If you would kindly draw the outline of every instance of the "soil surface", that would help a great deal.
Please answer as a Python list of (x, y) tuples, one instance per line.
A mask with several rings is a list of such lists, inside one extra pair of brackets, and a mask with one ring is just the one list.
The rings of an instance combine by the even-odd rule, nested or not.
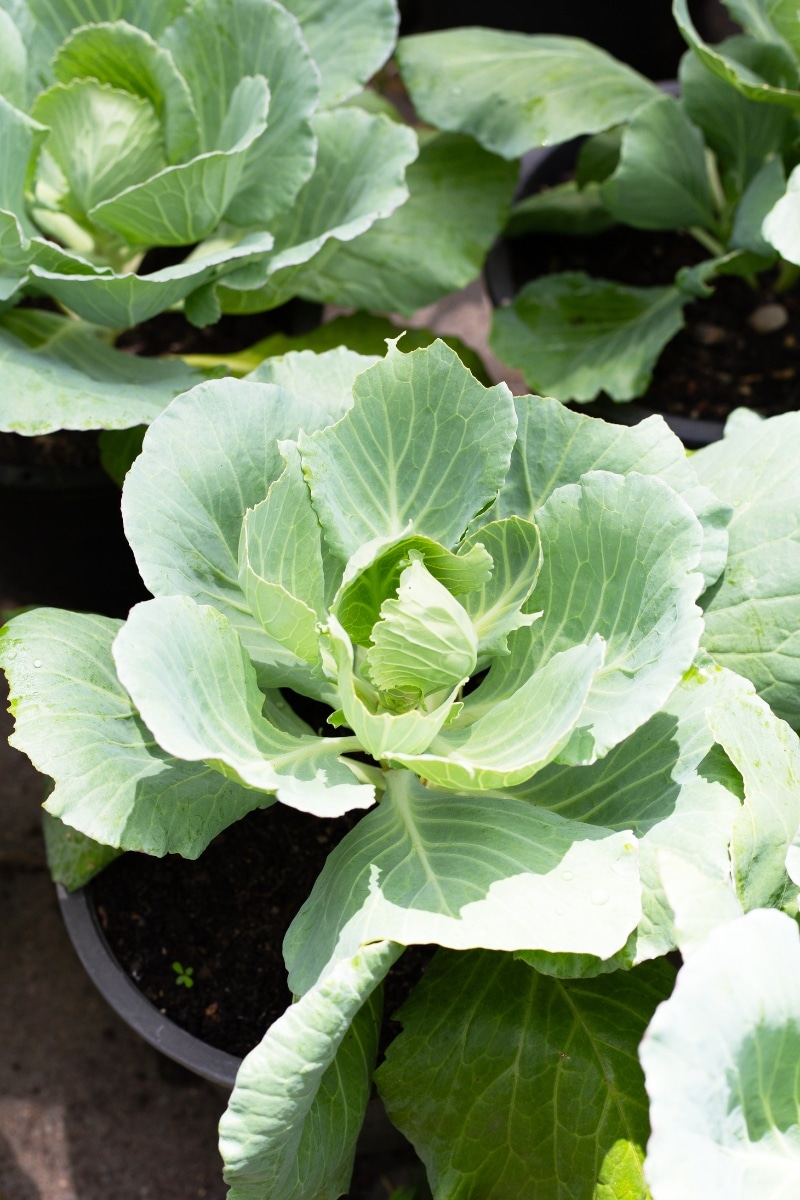
[[(330, 852), (359, 819), (352, 814), (327, 822), (279, 804), (254, 812), (220, 834), (195, 863), (173, 855), (160, 860), (129, 852), (113, 862), (89, 885), (102, 927), (113, 953), (146, 997), (164, 1014), (191, 1033), (218, 1048), (242, 1057), (259, 1042), (266, 1029), (291, 1003), (282, 953), (284, 933), (312, 888)], [(415, 947), (408, 950), (391, 970), (386, 984), (382, 1050), (400, 1029), (388, 1016), (401, 1005), (432, 956), (433, 948)], [(176, 964), (191, 969), (190, 986), (180, 982)]]
[[(689, 303), (684, 310), (686, 325), (661, 352), (649, 389), (637, 402), (645, 408), (695, 419), (724, 420), (736, 407), (747, 406), (767, 416), (800, 408), (800, 289), (779, 293), (775, 291), (776, 272), (760, 275), (756, 289), (743, 279), (727, 275), (716, 280), (712, 296)], [(670, 285), (681, 267), (694, 265), (710, 256), (689, 234), (641, 231), (621, 226), (592, 237), (526, 236), (509, 242), (515, 281), (519, 287), (532, 278), (555, 272), (576, 271), (638, 287)], [(776, 306), (783, 326), (768, 332), (755, 332), (749, 321), (767, 306)]]

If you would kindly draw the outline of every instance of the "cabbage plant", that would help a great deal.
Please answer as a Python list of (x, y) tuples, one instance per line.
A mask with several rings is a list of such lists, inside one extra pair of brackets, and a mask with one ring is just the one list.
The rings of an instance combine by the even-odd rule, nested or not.
[[(206, 381), (175, 399), (151, 425), (122, 491), (125, 528), (152, 599), (135, 607), (126, 622), (44, 608), (17, 615), (0, 632), (0, 660), (9, 680), (16, 744), (55, 785), (44, 807), (73, 832), (61, 845), (60, 876), (75, 885), (120, 849), (197, 857), (216, 833), (249, 811), (281, 803), (327, 818), (360, 809), (361, 818), (330, 855), (283, 946), (295, 1002), (243, 1062), (220, 1133), (232, 1198), (333, 1198), (346, 1191), (375, 1063), (382, 978), (408, 944), (441, 947), (399, 1015), (402, 1026), (376, 1076), (388, 1115), (416, 1146), (437, 1198), (621, 1196), (664, 1198), (659, 1164), (681, 1137), (661, 1123), (650, 1165), (648, 1097), (636, 1047), (675, 982), (670, 950), (701, 954), (717, 932), (761, 909), (797, 910), (793, 841), (800, 822), (800, 742), (763, 696), (798, 725), (797, 689), (785, 686), (798, 596), (797, 414), (766, 421), (740, 413), (721, 446), (689, 457), (659, 416), (632, 428), (610, 425), (541, 398), (480, 385), (442, 341), (404, 355), (396, 342), (382, 359), (340, 349), (268, 359), (246, 380)], [(301, 696), (328, 705), (327, 728), (320, 733), (303, 721)], [(652, 1054), (643, 1060), (659, 1106), (666, 1086)], [(758, 621), (764, 641), (747, 652), (748, 624)], [(677, 1022), (692, 1037), (692, 1007)], [(777, 1139), (763, 1147), (773, 1171)], [(768, 649), (770, 627), (785, 636)], [(716, 1130), (710, 1097), (707, 1137)]]
[(709, 296), (718, 277), (732, 273), (751, 281), (767, 272), (777, 272), (779, 291), (795, 284), (800, 261), (800, 181), (796, 151), (800, 112), (800, 17), (796, 6), (759, 0), (725, 0), (732, 17), (744, 26), (744, 33), (709, 47), (694, 28), (686, 0), (673, 0), (675, 20), (690, 48), (679, 66), (680, 97), (667, 94), (596, 47), (575, 38), (508, 34), (487, 30), (454, 30), (404, 39), (399, 58), (409, 90), (422, 117), (446, 129), (467, 131), (496, 153), (513, 158), (535, 146), (548, 146), (583, 135), (573, 179), (518, 201), (506, 230), (510, 238), (530, 232), (568, 234), (580, 238), (620, 225), (645, 230), (687, 231), (707, 254), (680, 269), (670, 286), (633, 287), (575, 270), (545, 275), (525, 283), (510, 306), (495, 311), (491, 343), (498, 356), (524, 372), (529, 385), (564, 400), (593, 401), (601, 392), (618, 402), (644, 394), (661, 351), (684, 325), (684, 311), (696, 298)]
[[(126, 329), (177, 306), (199, 327), (215, 323), (222, 313), (255, 313), (276, 307), (296, 295), (343, 305), (410, 311), (473, 279), (498, 227), (513, 186), (513, 169), (464, 135), (426, 133), (421, 153), (417, 135), (365, 83), (384, 64), (395, 46), (398, 20), (396, 0), (167, 0), (159, 5), (132, 0), (4, 0), (0, 7), (0, 135), (4, 156), (0, 193), (0, 306), (11, 307), (23, 296), (47, 297), (87, 323), (10, 313), (0, 324), (0, 355), (7, 381), (0, 409), (0, 427), (30, 434), (57, 428), (123, 428), (148, 421), (167, 401), (203, 376), (175, 366), (132, 365), (105, 345), (103, 331)], [(140, 384), (149, 395), (138, 407), (127, 383)]]

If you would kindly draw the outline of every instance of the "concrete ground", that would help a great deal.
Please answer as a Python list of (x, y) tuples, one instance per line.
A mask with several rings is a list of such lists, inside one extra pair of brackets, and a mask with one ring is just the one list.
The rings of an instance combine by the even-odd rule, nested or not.
[[(216, 1127), (226, 1101), (221, 1093), (165, 1059), (141, 1041), (112, 1012), (85, 975), (64, 930), (45, 862), (39, 824), (42, 782), (25, 757), (6, 744), (13, 723), (6, 712), (6, 694), (0, 674), (0, 1040), (0, 1200), (222, 1200), (227, 1191), (221, 1180)], [(479, 283), (417, 315), (409, 324), (433, 326), (440, 333), (456, 333), (485, 356), (489, 303)], [(403, 1179), (392, 1172), (376, 1175), (373, 1200), (384, 1200)], [(0, 563), (0, 610), (15, 607), (12, 582), (3, 578)], [(500, 366), (487, 357), (487, 366), (496, 379), (503, 375)], [(518, 377), (510, 376), (514, 390), (524, 390)]]

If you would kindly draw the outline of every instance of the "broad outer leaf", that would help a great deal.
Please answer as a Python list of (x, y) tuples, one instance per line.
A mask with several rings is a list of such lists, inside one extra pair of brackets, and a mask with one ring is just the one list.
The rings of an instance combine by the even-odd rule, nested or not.
[(623, 122), (656, 95), (653, 84), (600, 49), (577, 38), (539, 35), (534, 37), (479, 28), (464, 28), (400, 39), (397, 55), (403, 79), (420, 118), (438, 128), (469, 133), (488, 150), (512, 160), (534, 146), (560, 143), (581, 134), (597, 132)]
[[(673, 0), (673, 12), (679, 29), (686, 41), (708, 69), (752, 100), (784, 105), (795, 111), (800, 111), (800, 91), (798, 87), (797, 65), (787, 46), (783, 67), (783, 80), (779, 83), (773, 83), (774, 73), (770, 71), (770, 80), (765, 79), (761, 74), (703, 41), (693, 23), (689, 13), (688, 0)], [(756, 12), (757, 1), (753, 4), (748, 4), (749, 11)], [(780, 47), (773, 47), (773, 56)], [(796, 21), (796, 13), (790, 18)], [(789, 4), (787, 10), (793, 7)]]
[(554, 400), (535, 397), (515, 397), (518, 431), (508, 474), (498, 496), (496, 511), (500, 517), (520, 516), (530, 520), (556, 488), (567, 483), (576, 483), (587, 471), (604, 470), (626, 475), (633, 471), (646, 475), (656, 475), (669, 484), (691, 507), (704, 529), (703, 555), (700, 566), (707, 585), (719, 578), (727, 559), (728, 541), (727, 528), (733, 509), (700, 483), (682, 444), (658, 415), (631, 427), (618, 425), (572, 411)]
[(219, 1130), (225, 1181), (230, 1185), (229, 1200), (335, 1200), (348, 1188), (357, 1138), (371, 1088), (371, 1076), (377, 1048), (381, 1006), (371, 995), (401, 951), (399, 947), (382, 941), (359, 948), (349, 960), (339, 963), (272, 1025), (259, 1045), (245, 1057)]
[[(6, 316), (0, 334), (0, 369), (4, 381), (0, 401), (0, 428), (30, 436), (60, 429), (123, 429), (152, 421), (177, 394), (202, 381), (202, 373), (177, 360), (151, 359), (124, 353), (107, 345), (96, 327), (50, 313), (36, 315), (40, 320), (34, 332), (25, 322), (26, 309)], [(32, 331), (38, 343), (30, 346)]]
[[(332, 424), (353, 406), (353, 384), (358, 375), (381, 360), (381, 355), (357, 353), (343, 345), (318, 353), (311, 350), (292, 351), (273, 357), (266, 358), (246, 376), (247, 382), (272, 383), (297, 397), (309, 397), (330, 415)], [(307, 422), (302, 426), (309, 432), (311, 427)]]
[(107, 618), (40, 608), (16, 617), (0, 630), (0, 663), (7, 674), (16, 727), (11, 743), (28, 755), (34, 765), (56, 783), (44, 807), (84, 835), (108, 846), (154, 854), (178, 853), (196, 859), (216, 834), (255, 808), (269, 806), (273, 799), (241, 786), (203, 764), (181, 762), (165, 753), (155, 742), (116, 676), (110, 647), (121, 623)]
[[(767, 240), (764, 233), (764, 222), (786, 195), (786, 178), (782, 159), (777, 156), (768, 160), (753, 178), (743, 195), (735, 213), (734, 223), (729, 243), (732, 247), (749, 251), (767, 259), (775, 257), (775, 249)], [(781, 240), (785, 229), (782, 217), (775, 227)]]
[(530, 281), (520, 290), (511, 306), (495, 310), (490, 340), (492, 349), (504, 362), (523, 371), (530, 387), (561, 400), (592, 401), (602, 390), (615, 400), (629, 400), (644, 393), (661, 350), (683, 326), (683, 308), (690, 298), (677, 287), (636, 288), (606, 280), (594, 279), (582, 272), (565, 272)]
[(651, 1104), (652, 1131), (644, 1170), (655, 1200), (789, 1200), (800, 1191), (800, 1094), (797, 1071), (800, 1054), (800, 948), (796, 923), (782, 913), (756, 910), (713, 931), (681, 969), (672, 997), (657, 1010), (639, 1050)]
[(705, 145), (700, 131), (687, 119), (680, 104), (669, 95), (654, 100), (634, 116), (623, 134), (620, 161), (612, 176), (602, 185), (600, 191), (604, 205), (620, 223), (643, 229), (673, 229), (698, 226), (714, 230), (718, 225), (705, 156)]
[(283, 4), (300, 22), (304, 38), (322, 77), (321, 107), (330, 107), (350, 97), (376, 73), (392, 52), (397, 37), (398, 13), (394, 0), (283, 0)]
[(53, 881), (64, 885), (69, 892), (83, 886), (122, 852), (118, 849), (101, 844), (63, 823), (60, 819), (44, 811), (42, 824), (48, 867)]
[(410, 771), (388, 772), (386, 793), (380, 805), (365, 816), (332, 852), (311, 894), (287, 933), (284, 949), (292, 991), (303, 994), (332, 963), (349, 956), (364, 942), (386, 937), (404, 944), (431, 942), (456, 948), (539, 949), (610, 956), (623, 945), (641, 914), (635, 842), (630, 835), (565, 820), (522, 801), (438, 793), (422, 786)]
[(28, 57), (21, 31), (9, 12), (0, 7), (0, 81), (0, 95), (18, 110), (25, 112), (28, 108)]
[(271, 483), (281, 475), (285, 466), (277, 441), (295, 437), (301, 424), (307, 431), (329, 423), (329, 414), (309, 395), (294, 396), (273, 385), (221, 380), (201, 385), (175, 400), (148, 432), (142, 452), (127, 476), (122, 500), (124, 525), (145, 583), (155, 596), (188, 595), (203, 603), (212, 603), (230, 618), (254, 659), (292, 666), (293, 656), (267, 635), (247, 607), (238, 579), (238, 558), (241, 529), (246, 511), (263, 500)]
[(674, 969), (664, 961), (591, 981), (560, 982), (540, 975), (507, 955), (475, 952), (464, 954), (440, 951), (398, 1016), (404, 1029), (391, 1045), (376, 1078), (391, 1120), (409, 1137), (426, 1166), (433, 1194), (440, 1200), (562, 1200), (592, 1196), (600, 1200), (649, 1200), (641, 1166), (649, 1127), (644, 1078), (636, 1056), (637, 1045), (657, 1003), (670, 992)]
[(508, 696), (555, 654), (600, 635), (608, 642), (604, 664), (594, 680), (573, 741), (564, 753), (564, 761), (590, 762), (627, 737), (662, 706), (693, 662), (703, 630), (701, 614), (695, 602), (703, 583), (697, 569), (702, 542), (702, 529), (686, 503), (659, 478), (632, 473), (624, 477), (604, 471), (592, 471), (582, 476), (579, 484), (565, 484), (553, 493), (535, 515), (542, 540), (543, 565), (527, 607), (544, 615), (533, 625), (510, 636), (511, 655), (496, 659), (484, 683), (466, 700), (464, 716), (474, 719)]
[(729, 559), (722, 580), (704, 597), (705, 619), (704, 644), (716, 660), (752, 680), (776, 714), (794, 726), (800, 726), (800, 482), (796, 468), (800, 429), (800, 414), (788, 413), (736, 430), (722, 440), (697, 452), (691, 459), (700, 481), (733, 507), (734, 515), (729, 527)]
[(115, 640), (113, 652), (119, 676), (160, 745), (183, 760), (204, 761), (249, 787), (276, 792), (279, 800), (292, 807), (321, 816), (340, 816), (351, 808), (364, 808), (374, 803), (374, 788), (357, 783), (353, 771), (338, 757), (345, 751), (360, 748), (354, 740), (290, 734), (276, 727), (262, 715), (264, 697), (257, 683), (256, 673), (233, 627), (214, 607), (198, 605), (186, 596), (159, 598), (136, 606)]
[[(667, 953), (676, 943), (674, 916), (662, 876), (662, 857), (665, 851), (678, 854), (713, 888), (731, 885), (729, 846), (733, 824), (741, 812), (741, 778), (716, 745), (707, 714), (748, 689), (744, 681), (706, 660), (690, 670), (659, 712), (605, 756), (590, 766), (567, 767), (553, 764), (510, 793), (568, 819), (617, 830), (633, 829), (638, 840), (643, 891), (643, 918), (620, 960), (623, 966)], [(525, 958), (544, 972), (568, 976), (599, 970), (601, 964), (526, 953)]]
[(517, 166), (489, 153), (466, 135), (440, 133), (421, 141), (419, 158), (409, 165), (406, 178), (410, 194), (407, 201), (356, 239), (348, 242), (330, 241), (313, 261), (302, 281), (302, 295), (326, 303), (359, 308), (396, 311), (408, 315), (441, 297), (444, 293), (462, 288), (478, 275), (492, 243), (501, 231), (517, 177)]
[[(48, 134), (46, 127), (12, 105), (4, 96), (0, 94), (0, 135), (3, 141), (4, 168), (0, 177), (0, 209), (15, 215), (24, 233), (31, 236), (37, 232), (26, 212), (25, 192), (29, 182), (29, 173)], [(4, 256), (0, 253), (0, 263)]]
[(354, 385), (355, 407), (332, 429), (298, 439), (304, 468), (324, 533), (332, 550), (346, 560), (364, 543), (381, 536), (418, 533), (451, 547), (458, 542), (471, 517), (493, 500), (508, 468), (516, 424), (511, 395), (504, 383), (488, 389), (479, 384), (444, 343), (437, 340), (431, 347), (405, 355), (393, 348), (385, 360), (357, 378)]
[(711, 709), (708, 719), (713, 733), (741, 774), (744, 782), (744, 804), (735, 821), (730, 852), (735, 883), (745, 910), (760, 907), (780, 907), (795, 892), (786, 873), (786, 857), (800, 822), (800, 738), (783, 722), (776, 717), (762, 699), (744, 692)]

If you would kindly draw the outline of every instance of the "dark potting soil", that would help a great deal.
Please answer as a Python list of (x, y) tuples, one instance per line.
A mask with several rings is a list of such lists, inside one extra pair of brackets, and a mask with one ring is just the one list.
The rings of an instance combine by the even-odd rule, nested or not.
[(0, 464), (16, 467), (51, 470), (63, 473), (101, 472), (97, 432), (60, 430), (48, 434), (29, 436), (0, 431)]
[[(776, 272), (760, 275), (757, 289), (741, 278), (726, 275), (715, 282), (712, 296), (689, 303), (684, 310), (686, 325), (661, 352), (650, 387), (637, 403), (646, 408), (695, 419), (724, 420), (736, 407), (747, 406), (767, 416), (800, 408), (800, 289), (779, 293), (775, 291)], [(689, 234), (642, 231), (620, 226), (593, 237), (572, 238), (559, 235), (519, 237), (508, 243), (516, 286), (544, 274), (576, 270), (636, 287), (670, 285), (680, 267), (691, 266), (710, 256)], [(755, 312), (767, 305), (779, 305), (786, 313), (783, 327), (767, 333), (756, 332), (748, 322)]]
[[(181, 1027), (215, 1047), (243, 1057), (291, 1002), (282, 955), (282, 941), (289, 925), (309, 893), (330, 852), (359, 819), (354, 814), (328, 821), (276, 804), (266, 810), (256, 811), (224, 830), (194, 863), (173, 855), (158, 859), (129, 852), (110, 864), (89, 886), (109, 947), (144, 995), (162, 1012)], [(390, 1018), (409, 993), (432, 956), (433, 947), (411, 947), (393, 967), (385, 986), (383, 1049), (400, 1029)], [(192, 987), (180, 984), (173, 962), (191, 970)]]

